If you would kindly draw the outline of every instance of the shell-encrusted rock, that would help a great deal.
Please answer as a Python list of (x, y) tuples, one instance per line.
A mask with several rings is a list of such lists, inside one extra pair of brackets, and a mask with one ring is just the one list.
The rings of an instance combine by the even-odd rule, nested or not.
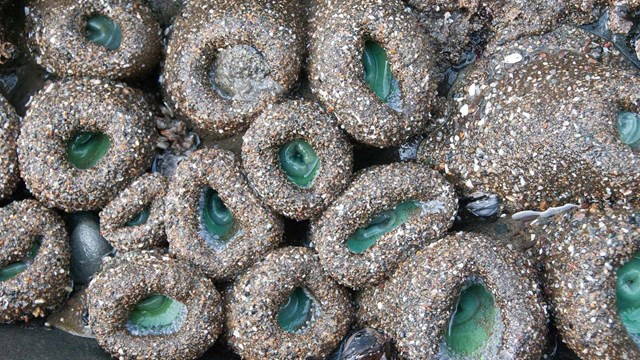
[[(298, 2), (290, 0), (227, 1), (214, 0), (206, 2), (194, 2), (188, 5), (175, 23), (175, 28), (167, 49), (167, 58), (162, 81), (168, 100), (175, 108), (175, 112), (178, 117), (189, 121), (206, 136), (213, 138), (225, 138), (245, 130), (254, 118), (270, 105), (278, 101), (296, 81), (301, 70), (304, 47), (304, 35), (302, 31), (302, 17)], [(265, 89), (249, 89), (253, 95), (246, 99), (226, 93), (216, 81), (221, 65), (216, 60), (223, 54), (238, 61), (220, 61), (232, 67), (253, 60), (263, 69), (264, 82), (252, 85)], [(249, 76), (256, 68), (249, 65), (244, 75)], [(223, 68), (232, 72), (239, 69)]]
[[(212, 346), (222, 330), (222, 316), (221, 297), (212, 282), (194, 268), (163, 253), (150, 251), (125, 253), (106, 264), (106, 268), (91, 282), (87, 295), (89, 304), (90, 324), (100, 346), (119, 359), (196, 359)], [(162, 335), (134, 334), (131, 329), (131, 312), (138, 303), (147, 298), (158, 294), (169, 297), (185, 308), (174, 321), (180, 321)]]
[[(276, 250), (268, 255), (264, 260), (250, 269), (235, 282), (229, 294), (225, 299), (226, 319), (226, 337), (232, 347), (245, 359), (297, 359), (322, 358), (330, 353), (339, 343), (348, 330), (352, 320), (354, 310), (349, 294), (346, 289), (335, 283), (322, 269), (316, 255), (309, 249), (298, 247), (287, 247)], [(312, 300), (309, 319), (299, 331), (288, 332), (281, 328), (277, 320), (278, 314), (292, 291), (302, 287)]]
[(587, 215), (581, 212), (574, 212), (556, 216), (537, 228), (535, 232), (541, 245), (545, 291), (548, 296), (558, 330), (564, 342), (584, 360), (605, 359), (631, 359), (640, 358), (640, 349), (626, 330), (617, 310), (616, 284), (618, 271), (640, 251), (640, 211), (636, 208), (609, 208)]
[[(435, 94), (431, 72), (433, 67), (432, 50), (414, 12), (406, 11), (401, 0), (381, 1), (338, 1), (330, 0), (319, 3), (311, 25), (310, 43), (309, 76), (312, 90), (327, 109), (334, 113), (340, 125), (358, 141), (379, 147), (397, 145), (422, 132), (430, 121), (430, 112)], [(398, 81), (399, 99), (385, 102), (369, 86), (365, 79), (365, 66), (363, 58), (368, 42), (374, 42), (386, 53), (392, 75)]]
[(146, 2), (135, 0), (38, 0), (29, 4), (26, 11), (27, 21), (28, 43), (37, 63), (60, 76), (87, 76), (111, 78), (132, 78), (148, 73), (154, 69), (161, 59), (161, 30), (153, 13)]

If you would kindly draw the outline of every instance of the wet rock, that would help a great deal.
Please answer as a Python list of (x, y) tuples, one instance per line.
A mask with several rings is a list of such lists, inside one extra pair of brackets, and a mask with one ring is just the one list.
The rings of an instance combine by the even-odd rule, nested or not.
[(328, 360), (396, 360), (397, 356), (393, 348), (391, 341), (380, 332), (371, 328), (364, 328), (349, 336), (341, 345), (338, 351), (331, 355)]
[(244, 359), (250, 360), (267, 359), (297, 359), (324, 358), (336, 347), (348, 330), (353, 317), (353, 305), (348, 291), (337, 284), (324, 272), (316, 254), (311, 250), (300, 247), (285, 247), (273, 251), (260, 262), (238, 278), (225, 298), (226, 322), (226, 339), (237, 353)]
[(102, 258), (112, 252), (112, 247), (100, 234), (99, 218), (97, 214), (93, 212), (79, 212), (71, 215), (69, 220), (71, 232), (70, 240), (71, 248), (71, 271), (73, 279), (76, 283), (83, 284), (87, 283), (93, 275), (97, 273), (101, 268)]
[(110, 0), (97, 2), (90, 0), (82, 0), (74, 1), (72, 6), (64, 0), (30, 2), (25, 8), (28, 45), (35, 60), (49, 71), (61, 76), (92, 76), (102, 78), (133, 78), (145, 75), (155, 68), (161, 58), (161, 34), (160, 27), (146, 1), (123, 2)]
[(148, 359), (187, 360), (196, 359), (214, 344), (222, 329), (222, 313), (221, 298), (213, 283), (202, 274), (185, 262), (175, 260), (162, 251), (133, 251), (114, 258), (105, 264), (105, 268), (91, 283), (87, 291), (89, 303), (90, 324), (98, 342), (106, 351), (120, 359)]
[(361, 1), (329, 1), (319, 2), (318, 10), (310, 21), (309, 62), (308, 71), (312, 90), (321, 102), (334, 113), (341, 127), (359, 142), (378, 147), (387, 147), (402, 144), (412, 137), (422, 133), (431, 120), (431, 112), (434, 102), (436, 84), (432, 77), (433, 57), (434, 52), (415, 14), (406, 10), (402, 0), (381, 2)]
[(475, 193), (471, 194), (467, 200), (468, 202), (464, 205), (466, 209), (474, 215), (478, 217), (484, 218), (488, 218), (497, 215), (500, 209), (500, 204), (498, 196), (494, 194)]
[[(281, 100), (284, 93), (297, 81), (303, 61), (304, 44), (303, 21), (298, 1), (248, 0), (232, 2), (216, 0), (205, 2), (195, 2), (188, 6), (176, 20), (172, 36), (168, 43), (166, 63), (161, 80), (167, 99), (179, 119), (188, 121), (204, 136), (221, 139), (243, 132), (255, 117), (269, 106)], [(263, 81), (270, 78), (279, 85), (278, 89), (283, 91), (275, 91), (272, 81)], [(263, 76), (268, 71), (268, 77)]]
[(149, 0), (148, 3), (152, 10), (155, 14), (161, 26), (165, 27), (171, 24), (175, 16), (179, 15), (182, 10), (189, 2), (189, 0)]
[(322, 215), (312, 220), (312, 227), (310, 238), (317, 250), (324, 268), (337, 282), (354, 289), (358, 289), (379, 283), (404, 260), (444, 235), (451, 226), (458, 206), (453, 187), (435, 171), (416, 163), (396, 163), (387, 165), (371, 167), (356, 174), (352, 183), (325, 211)]
[(47, 321), (50, 325), (73, 335), (88, 338), (94, 338), (88, 323), (88, 305), (86, 295), (86, 289), (83, 288), (68, 299), (65, 305), (55, 313), (50, 315), (47, 319)]

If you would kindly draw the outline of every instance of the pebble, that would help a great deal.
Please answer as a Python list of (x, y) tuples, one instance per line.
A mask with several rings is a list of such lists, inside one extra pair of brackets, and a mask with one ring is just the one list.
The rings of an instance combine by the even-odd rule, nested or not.
[(71, 256), (71, 272), (74, 282), (81, 284), (86, 284), (94, 275), (100, 271), (103, 257), (109, 255), (113, 249), (109, 243), (101, 235), (98, 215), (93, 212), (79, 212), (71, 215), (69, 220), (71, 232), (70, 238)]

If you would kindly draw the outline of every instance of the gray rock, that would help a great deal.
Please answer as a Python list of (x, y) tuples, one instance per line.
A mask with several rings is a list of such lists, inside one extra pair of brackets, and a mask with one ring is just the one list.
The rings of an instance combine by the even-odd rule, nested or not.
[(466, 205), (466, 209), (470, 211), (474, 215), (478, 217), (482, 217), (486, 218), (491, 217), (499, 213), (500, 207), (499, 197), (494, 194), (475, 193), (470, 195), (472, 201)]
[(70, 238), (71, 252), (71, 272), (74, 282), (81, 284), (87, 283), (92, 276), (100, 270), (101, 266), (101, 259), (112, 251), (112, 246), (100, 235), (99, 218), (95, 212), (78, 212), (70, 215), (70, 228), (71, 234)]

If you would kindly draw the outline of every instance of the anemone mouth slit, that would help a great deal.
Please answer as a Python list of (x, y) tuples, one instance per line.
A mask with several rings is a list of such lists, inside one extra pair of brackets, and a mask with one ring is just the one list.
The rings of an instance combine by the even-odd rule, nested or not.
[(493, 295), (489, 292), (485, 286), (480, 283), (472, 283), (461, 291), (445, 334), (445, 341), (448, 348), (452, 353), (463, 355), (471, 355), (476, 353), (486, 346), (496, 331), (497, 315), (498, 311), (496, 307)]
[(354, 234), (347, 239), (345, 244), (350, 251), (356, 254), (362, 254), (375, 244), (380, 237), (394, 230), (409, 220), (418, 209), (422, 208), (421, 203), (411, 200), (403, 202), (388, 210), (379, 213), (371, 217), (367, 224), (356, 230)]
[(111, 51), (117, 50), (121, 46), (122, 40), (122, 32), (119, 26), (110, 17), (102, 15), (96, 15), (88, 18), (86, 22), (85, 32), (85, 36), (87, 40), (95, 44), (102, 46)]
[(28, 269), (35, 259), (40, 249), (42, 241), (42, 237), (38, 236), (32, 240), (32, 245), (23, 259), (23, 260), (5, 265), (0, 267), (0, 282), (6, 281), (11, 279), (17, 276)]
[(252, 45), (244, 44), (239, 44), (222, 49), (208, 51), (204, 62), (209, 84), (218, 95), (224, 99), (252, 103), (259, 101), (266, 93), (273, 94), (282, 94), (286, 90), (271, 78), (272, 72), (264, 54)]
[(393, 73), (386, 50), (382, 47), (380, 43), (370, 39), (366, 39), (364, 43), (364, 47), (362, 55), (362, 60), (364, 71), (364, 80), (371, 90), (382, 102), (386, 103), (394, 110), (399, 111), (400, 103), (400, 86)]
[(108, 136), (101, 132), (80, 132), (73, 136), (67, 143), (67, 160), (76, 168), (82, 170), (90, 169), (101, 162), (111, 147), (111, 141)]
[(225, 249), (228, 244), (238, 232), (238, 225), (235, 216), (220, 197), (217, 191), (208, 186), (203, 188), (201, 193), (198, 207), (198, 211), (200, 215), (200, 234), (208, 245), (215, 251), (221, 251)]
[(617, 129), (619, 136), (620, 140), (625, 144), (634, 149), (640, 149), (640, 116), (637, 112), (625, 111), (620, 111), (617, 116)]
[(130, 312), (126, 326), (130, 333), (137, 336), (158, 335), (166, 335), (174, 333), (179, 330), (186, 317), (187, 309), (183, 303), (165, 295), (159, 294), (154, 294), (145, 298), (137, 303)]
[(638, 346), (640, 346), (640, 253), (639, 253), (617, 270), (616, 279), (616, 308), (621, 321), (628, 333)]
[(315, 301), (307, 289), (302, 287), (296, 287), (288, 296), (286, 301), (280, 309), (277, 315), (277, 323), (282, 330), (293, 333), (303, 331), (314, 321), (314, 312), (316, 305)]
[(284, 144), (279, 150), (279, 163), (281, 168), (289, 180), (298, 187), (305, 188), (310, 188), (318, 174), (321, 162), (314, 148), (309, 143), (302, 139), (298, 139)]
[(132, 227), (141, 225), (145, 224), (148, 220), (150, 216), (150, 206), (146, 206), (143, 210), (136, 214), (129, 220), (125, 223), (126, 228), (127, 227)]

